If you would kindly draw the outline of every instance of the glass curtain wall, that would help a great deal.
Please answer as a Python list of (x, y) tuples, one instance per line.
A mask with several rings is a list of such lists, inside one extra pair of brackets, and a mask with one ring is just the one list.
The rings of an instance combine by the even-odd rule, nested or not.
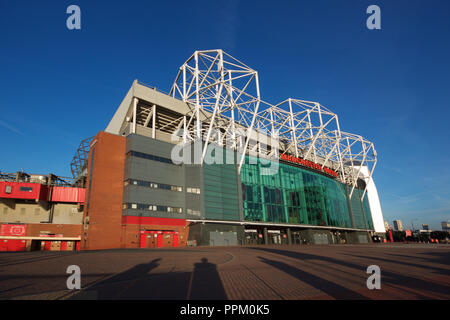
[(348, 205), (346, 189), (344, 185), (333, 179), (308, 170), (280, 163), (276, 174), (270, 175), (261, 174), (266, 164), (262, 164), (255, 158), (247, 156), (241, 171), (242, 192), (243, 192), (244, 219), (248, 221), (258, 221), (279, 223), (302, 224), (321, 226), (326, 226), (366, 228), (366, 222), (372, 221), (366, 196), (365, 200), (366, 204), (364, 209), (369, 213), (365, 216), (362, 209), (359, 190), (355, 189), (350, 203), (357, 208), (356, 213), (355, 226), (352, 226), (351, 214)]

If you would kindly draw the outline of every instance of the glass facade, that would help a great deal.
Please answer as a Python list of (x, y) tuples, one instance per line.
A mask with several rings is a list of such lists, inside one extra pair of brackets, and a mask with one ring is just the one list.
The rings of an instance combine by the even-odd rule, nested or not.
[[(348, 201), (348, 191), (345, 185), (333, 179), (311, 171), (279, 162), (277, 174), (268, 175), (260, 174), (268, 164), (262, 164), (255, 158), (247, 157), (241, 171), (241, 176), (243, 199), (244, 219), (248, 221), (254, 221), (311, 225), (318, 226), (330, 226), (365, 229), (372, 228), (370, 211), (366, 196), (363, 205), (361, 201), (361, 194), (359, 189), (354, 190), (351, 201)], [(352, 207), (350, 211), (349, 204)]]
[[(363, 209), (365, 213), (365, 216), (367, 224), (367, 228), (372, 230), (374, 229), (371, 214), (368, 197), (367, 192), (363, 200)], [(359, 190), (358, 190), (361, 196), (362, 198), (363, 191)]]
[(205, 205), (205, 219), (230, 220), (239, 221), (239, 207), (237, 181), (237, 172), (236, 165), (222, 164), (204, 164), (204, 183)]
[[(355, 228), (360, 228), (362, 229), (367, 227), (366, 224), (365, 214), (363, 210), (362, 203), (361, 203), (359, 190), (355, 188), (351, 198), (351, 206), (354, 222)], [(347, 187), (348, 192), (350, 192), (351, 187)]]

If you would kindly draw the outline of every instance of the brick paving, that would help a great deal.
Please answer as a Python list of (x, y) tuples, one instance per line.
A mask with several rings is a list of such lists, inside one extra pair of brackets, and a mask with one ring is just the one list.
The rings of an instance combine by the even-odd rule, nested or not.
[[(126, 249), (73, 252), (32, 252), (0, 253), (0, 299), (149, 299), (184, 300), (209, 299), (222, 300), (226, 299), (237, 300), (360, 299), (450, 299), (450, 245), (414, 244), (372, 244), (366, 245), (294, 246), (211, 247), (156, 249)], [(66, 285), (67, 276), (66, 270), (69, 265), (79, 265), (82, 276), (82, 290), (67, 290)], [(381, 290), (369, 290), (366, 286), (367, 275), (366, 270), (369, 265), (378, 265), (381, 269)]]

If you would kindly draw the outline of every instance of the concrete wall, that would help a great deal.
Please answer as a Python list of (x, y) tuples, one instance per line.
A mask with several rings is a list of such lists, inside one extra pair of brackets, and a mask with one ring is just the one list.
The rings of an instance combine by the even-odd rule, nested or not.
[(13, 203), (12, 207), (4, 203), (0, 202), (0, 222), (9, 223), (34, 223), (49, 222), (50, 210), (47, 210), (35, 203)]
[(58, 203), (53, 206), (53, 217), (52, 222), (56, 224), (82, 224), (83, 218), (83, 211), (77, 211), (78, 206), (76, 204)]
[(244, 227), (239, 225), (232, 225), (220, 224), (208, 223), (206, 224), (197, 223), (189, 225), (189, 240), (196, 240), (198, 246), (209, 246), (211, 238), (211, 232), (215, 233), (216, 232), (223, 232), (223, 233), (227, 232), (236, 233), (237, 241), (238, 245), (244, 244)]
[[(65, 203), (55, 203), (45, 207), (33, 202), (28, 203), (9, 201), (9, 203), (0, 202), (0, 222), (9, 223), (44, 223), (67, 224), (82, 224), (83, 212), (77, 211), (77, 204)], [(52, 209), (53, 211), (53, 220), (52, 217)]]

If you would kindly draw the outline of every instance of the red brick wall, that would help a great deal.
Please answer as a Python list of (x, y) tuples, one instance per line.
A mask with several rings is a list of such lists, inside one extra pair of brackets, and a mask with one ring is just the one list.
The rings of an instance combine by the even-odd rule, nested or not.
[(57, 224), (27, 224), (26, 236), (33, 237), (40, 237), (41, 231), (45, 232), (47, 231), (52, 234), (61, 234), (65, 237), (78, 237), (82, 235), (82, 225)]
[[(88, 229), (83, 236), (82, 245), (82, 249), (86, 249), (90, 250), (97, 249), (121, 248), (122, 218), (122, 207), (125, 153), (126, 139), (123, 137), (103, 132), (99, 132), (91, 144), (91, 149), (89, 153), (86, 198), (86, 204), (84, 213), (84, 217), (89, 216), (89, 222)], [(91, 154), (94, 149), (94, 161), (91, 173)], [(89, 181), (92, 173), (92, 179), (91, 190), (89, 190)]]

